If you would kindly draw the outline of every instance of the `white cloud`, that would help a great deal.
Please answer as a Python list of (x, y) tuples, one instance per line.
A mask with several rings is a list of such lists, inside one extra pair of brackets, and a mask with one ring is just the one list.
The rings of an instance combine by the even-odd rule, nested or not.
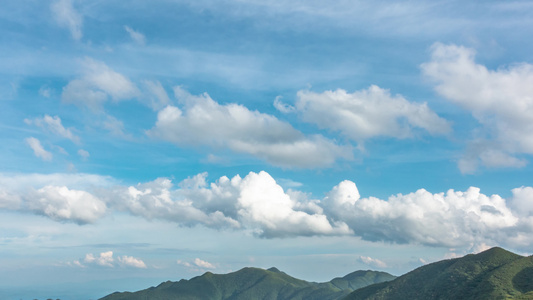
[(77, 153), (81, 156), (83, 160), (87, 160), (88, 159), (90, 155), (89, 152), (83, 149), (79, 149)]
[(22, 201), (20, 195), (4, 190), (0, 190), (0, 209), (5, 209), (16, 210), (20, 208)]
[[(32, 213), (45, 216), (54, 220), (73, 222), (80, 224), (93, 223), (110, 213), (125, 212), (145, 219), (172, 222), (182, 226), (200, 225), (219, 230), (242, 230), (266, 238), (275, 238), (305, 236), (351, 236), (365, 240), (452, 248), (481, 249), (487, 245), (498, 245), (506, 247), (533, 247), (533, 187), (520, 187), (512, 190), (512, 197), (505, 199), (498, 195), (484, 195), (478, 188), (472, 187), (463, 192), (450, 190), (445, 193), (431, 193), (423, 189), (411, 193), (394, 195), (385, 200), (372, 197), (362, 198), (354, 182), (346, 180), (339, 183), (322, 199), (312, 199), (308, 193), (292, 190), (285, 191), (267, 172), (251, 173), (242, 178), (238, 174), (231, 179), (225, 176), (209, 183), (205, 172), (184, 180), (177, 184), (165, 178), (130, 186), (124, 186), (110, 178), (84, 174), (54, 174), (0, 175), (0, 209)], [(129, 260), (122, 257), (123, 265)], [(199, 267), (193, 263), (189, 264), (193, 267)]]
[(119, 261), (121, 265), (126, 266), (138, 268), (147, 268), (146, 264), (140, 259), (130, 256), (121, 256), (119, 257), (118, 258), (118, 262)]
[(359, 261), (369, 266), (374, 267), (381, 268), (385, 268), (387, 267), (386, 263), (380, 260), (365, 256), (360, 256), (359, 259)]
[(46, 186), (36, 191), (28, 193), (25, 198), (25, 204), (29, 210), (46, 216), (59, 221), (71, 221), (81, 224), (92, 223), (103, 216), (107, 210), (106, 204), (101, 200), (86, 191), (76, 190), (70, 189), (64, 186)]
[(106, 251), (108, 252), (103, 252), (97, 257), (95, 257), (92, 253), (86, 254), (85, 258), (84, 258), (83, 262), (89, 264), (95, 264), (100, 266), (113, 267), (114, 258), (113, 257), (113, 252), (111, 251)]
[(75, 10), (70, 0), (60, 0), (54, 1), (51, 5), (51, 9), (54, 15), (55, 20), (57, 21), (59, 25), (68, 29), (69, 29), (72, 36), (75, 40), (80, 40), (82, 36), (82, 27), (83, 19), (81, 15)]
[(35, 156), (39, 157), (45, 161), (51, 161), (53, 157), (52, 153), (45, 150), (41, 144), (39, 140), (33, 137), (30, 137), (25, 139), (26, 142), (30, 147), (33, 151)]
[(124, 26), (124, 28), (128, 33), (134, 42), (140, 45), (144, 45), (146, 43), (146, 39), (144, 35), (141, 33), (132, 29), (132, 28), (128, 26)]
[(101, 110), (103, 103), (110, 98), (114, 101), (119, 101), (133, 98), (139, 95), (139, 91), (135, 85), (127, 78), (123, 75), (109, 68), (105, 63), (94, 60), (90, 58), (86, 58), (82, 61), (83, 75), (81, 78), (72, 80), (63, 88), (62, 97), (62, 101), (66, 102), (84, 105), (94, 110)]
[(436, 135), (449, 133), (451, 129), (449, 122), (441, 118), (424, 103), (413, 103), (398, 95), (392, 96), (389, 91), (372, 84), (368, 89), (349, 93), (341, 89), (334, 91), (326, 91), (322, 93), (316, 93), (308, 91), (299, 91), (297, 95), (298, 99), (295, 104), (295, 109), (304, 121), (318, 125), (321, 129), (328, 129), (340, 132), (347, 137), (358, 142), (362, 142), (366, 139), (381, 136), (386, 136), (398, 138), (408, 138), (414, 135), (414, 128), (424, 129), (431, 134)]
[(188, 145), (192, 146), (205, 145), (216, 147), (228, 148), (236, 152), (244, 153), (255, 156), (275, 165), (286, 167), (297, 167), (306, 168), (331, 166), (338, 158), (350, 159), (352, 155), (351, 147), (345, 146), (340, 146), (320, 135), (306, 136), (287, 123), (279, 120), (273, 116), (255, 111), (251, 111), (242, 105), (234, 104), (221, 105), (213, 100), (205, 93), (199, 96), (194, 96), (177, 86), (175, 92), (177, 97), (183, 105), (181, 109), (175, 106), (168, 106), (158, 113), (156, 126), (146, 133), (151, 136), (172, 142), (179, 145)]
[(177, 264), (182, 265), (194, 271), (199, 271), (207, 269), (215, 269), (216, 267), (215, 265), (199, 258), (195, 258), (194, 262), (190, 262), (179, 260), (177, 260)]
[[(268, 173), (264, 172), (259, 173), (250, 173), (243, 179), (236, 177), (232, 178), (231, 183), (239, 187), (240, 191), (238, 198), (238, 214), (244, 223), (251, 227), (256, 227), (261, 231), (260, 234), (266, 237), (274, 237), (308, 235), (341, 235), (351, 233), (345, 223), (340, 222), (333, 224), (328, 220), (327, 216), (319, 213), (311, 214), (298, 209), (294, 200), (290, 198)], [(222, 185), (230, 182), (222, 180), (218, 182)]]
[(140, 216), (149, 220), (158, 219), (170, 221), (186, 225), (203, 224), (209, 227), (239, 227), (239, 223), (236, 221), (223, 215), (220, 211), (203, 211), (197, 208), (191, 200), (178, 196), (179, 192), (172, 190), (173, 185), (169, 179), (161, 178), (154, 181), (129, 187), (117, 187), (111, 191), (107, 191), (108, 202), (112, 204), (115, 209), (127, 211), (134, 215)]
[(519, 154), (533, 154), (533, 89), (533, 65), (525, 63), (516, 64), (492, 70), (475, 62), (475, 50), (466, 47), (436, 43), (432, 48), (432, 56), (431, 61), (421, 65), (424, 74), (434, 82), (436, 91), (448, 100), (470, 111), (475, 119), (483, 126), (481, 133), (477, 133), (467, 152), (459, 163), (462, 170), (466, 172), (473, 172), (479, 164), (489, 167), (523, 167), (527, 162), (515, 156)]
[(68, 263), (69, 265), (84, 268), (91, 266), (110, 267), (108, 268), (121, 267), (131, 267), (135, 268), (146, 269), (147, 267), (143, 260), (130, 256), (125, 255), (117, 257), (117, 260), (112, 256), (114, 255), (113, 251), (102, 252), (96, 256), (91, 253), (87, 253), (83, 259), (73, 261)]
[(108, 210), (106, 203), (86, 190), (95, 187), (104, 188), (109, 186), (114, 183), (114, 180), (108, 177), (86, 174), (0, 174), (0, 206), (6, 209), (32, 213), (45, 216), (56, 221), (66, 221), (81, 224), (92, 223), (105, 215)]
[(283, 113), (290, 113), (295, 111), (295, 109), (294, 107), (282, 102), (281, 100), (281, 96), (277, 96), (275, 99), (273, 104), (275, 108), (279, 111)]
[(201, 268), (208, 269), (214, 269), (215, 267), (214, 265), (206, 261), (202, 260), (198, 258), (197, 258), (194, 260), (194, 264), (197, 266)]
[(61, 137), (68, 139), (77, 144), (81, 143), (80, 142), (80, 138), (74, 134), (72, 132), (71, 128), (65, 128), (62, 124), (61, 119), (57, 116), (52, 117), (46, 114), (43, 118), (36, 118), (32, 120), (28, 119), (25, 119), (24, 122), (29, 125), (33, 124)]
[(326, 214), (332, 218), (347, 223), (357, 236), (369, 241), (383, 241), (399, 243), (412, 243), (433, 246), (462, 246), (497, 241), (501, 243), (508, 242), (507, 235), (521, 230), (519, 226), (520, 219), (507, 205), (505, 200), (497, 195), (487, 196), (481, 193), (478, 188), (472, 187), (465, 192), (450, 190), (446, 193), (433, 194), (423, 189), (405, 195), (399, 194), (391, 197), (386, 201), (374, 197), (360, 198), (358, 190), (353, 182), (345, 181), (334, 188), (323, 201)]
[(516, 188), (512, 190), (512, 196), (510, 204), (519, 215), (526, 216), (533, 216), (533, 187), (519, 187), (521, 188)]

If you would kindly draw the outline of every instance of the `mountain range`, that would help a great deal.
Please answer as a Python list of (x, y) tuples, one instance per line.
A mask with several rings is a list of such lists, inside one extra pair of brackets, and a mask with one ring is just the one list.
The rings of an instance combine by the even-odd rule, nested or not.
[(477, 254), (470, 254), (460, 258), (449, 259), (425, 265), (399, 277), (384, 272), (372, 271), (357, 271), (324, 283), (309, 282), (292, 277), (274, 267), (267, 270), (256, 268), (244, 268), (238, 271), (226, 274), (214, 274), (209, 272), (189, 280), (184, 279), (177, 282), (167, 281), (157, 286), (135, 292), (115, 292), (99, 300), (157, 300), (161, 299), (170, 300), (176, 299), (185, 300), (238, 300), (242, 299), (285, 300), (331, 300), (374, 299), (533, 299), (533, 256), (524, 257), (496, 247)]

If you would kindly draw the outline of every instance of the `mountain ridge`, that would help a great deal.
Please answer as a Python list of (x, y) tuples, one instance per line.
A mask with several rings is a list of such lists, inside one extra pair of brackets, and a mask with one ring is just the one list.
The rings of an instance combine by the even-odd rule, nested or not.
[(322, 283), (310, 282), (295, 278), (274, 267), (267, 269), (249, 267), (227, 274), (215, 274), (208, 272), (188, 280), (183, 279), (177, 282), (167, 281), (157, 286), (136, 292), (113, 293), (99, 300), (157, 300), (161, 299), (170, 300), (176, 299), (193, 300), (242, 300), (246, 299), (281, 300), (341, 300), (434, 299), (463, 299), (467, 300), (496, 299), (533, 299), (533, 256), (524, 257), (499, 247), (495, 247), (477, 254), (469, 254), (459, 258), (447, 259), (424, 265), (398, 277), (384, 272), (361, 270)]
[(281, 300), (298, 299), (335, 300), (347, 295), (356, 288), (396, 278), (394, 276), (385, 272), (371, 271), (356, 271), (341, 277), (335, 278), (328, 282), (319, 283), (307, 281), (295, 278), (273, 267), (266, 270), (252, 267), (246, 267), (237, 271), (226, 274), (215, 274), (207, 272), (200, 276), (194, 277), (188, 280), (184, 279), (176, 282), (168, 281), (162, 283), (157, 286), (136, 292), (116, 292), (99, 299), (103, 300), (132, 300), (149, 299), (153, 300), (162, 299), (200, 299), (229, 300), (252, 299), (277, 299)]
[(385, 300), (390, 299), (533, 299), (533, 286), (531, 282), (533, 274), (533, 256), (526, 257), (515, 254), (499, 247), (495, 247), (477, 254), (471, 254), (458, 258), (443, 260), (420, 267), (401, 276), (390, 282), (360, 288), (347, 296), (342, 300), (379, 299)]

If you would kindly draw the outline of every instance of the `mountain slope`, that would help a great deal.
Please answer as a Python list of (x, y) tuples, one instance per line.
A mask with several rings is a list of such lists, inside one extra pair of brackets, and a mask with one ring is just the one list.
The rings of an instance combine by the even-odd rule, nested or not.
[(110, 294), (100, 300), (143, 300), (147, 299), (154, 300), (162, 299), (169, 300), (175, 299), (186, 300), (206, 299), (217, 300), (264, 299), (280, 300), (299, 299), (333, 300), (341, 298), (357, 288), (371, 284), (394, 279), (395, 277), (387, 273), (370, 271), (358, 271), (347, 275), (341, 278), (336, 278), (329, 282), (321, 283), (308, 282), (294, 278), (274, 268), (266, 270), (255, 268), (245, 268), (236, 272), (225, 274), (215, 274), (208, 272), (201, 276), (195, 277), (189, 280), (181, 280), (177, 282), (166, 281), (158, 286), (132, 293), (128, 292)]
[(533, 299), (533, 257), (523, 257), (496, 247), (475, 255), (470, 255), (460, 258), (441, 261), (418, 268), (390, 282), (373, 285), (355, 291), (346, 297), (345, 300), (358, 299)]

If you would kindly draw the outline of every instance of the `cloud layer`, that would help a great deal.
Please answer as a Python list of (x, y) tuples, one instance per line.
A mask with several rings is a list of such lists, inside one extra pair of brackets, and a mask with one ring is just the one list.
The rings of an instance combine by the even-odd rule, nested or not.
[[(472, 187), (463, 192), (451, 190), (434, 194), (422, 189), (412, 193), (395, 195), (386, 200), (370, 197), (362, 198), (355, 183), (347, 180), (338, 184), (321, 200), (309, 198), (307, 194), (290, 189), (286, 191), (266, 172), (251, 173), (243, 178), (237, 175), (230, 179), (224, 176), (211, 183), (206, 182), (207, 174), (199, 174), (174, 185), (171, 180), (163, 178), (133, 186), (112, 185), (110, 178), (83, 176), (73, 180), (66, 179), (69, 175), (37, 175), (19, 176), (18, 184), (10, 184), (8, 179), (0, 187), (0, 208), (33, 213), (45, 216), (57, 221), (68, 221), (80, 224), (93, 223), (114, 211), (125, 212), (150, 220), (161, 220), (187, 226), (201, 225), (219, 230), (244, 230), (266, 238), (342, 235), (353, 236), (366, 240), (448, 247), (477, 247), (481, 245), (504, 245), (518, 247), (533, 246), (533, 187), (520, 187), (512, 190), (512, 195), (508, 200), (496, 195), (486, 196), (478, 188)], [(52, 185), (63, 178), (73, 187)], [(134, 260), (124, 257), (120, 263), (135, 264)], [(81, 178), (90, 179), (80, 183)]]

